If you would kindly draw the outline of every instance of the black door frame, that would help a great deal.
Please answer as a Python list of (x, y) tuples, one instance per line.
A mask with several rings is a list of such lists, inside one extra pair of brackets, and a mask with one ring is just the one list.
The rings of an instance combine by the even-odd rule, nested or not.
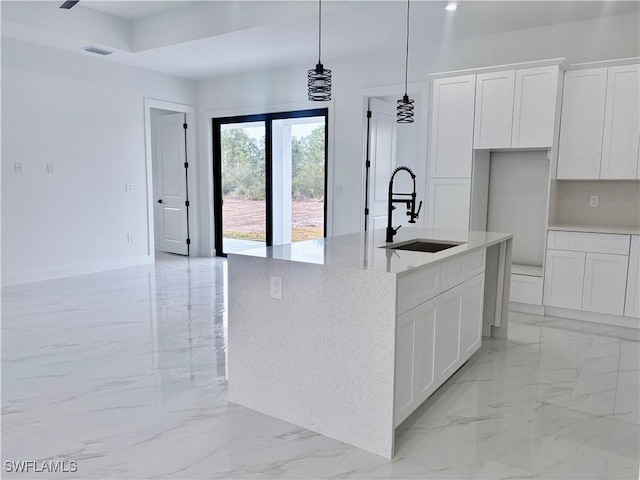
[(324, 215), (323, 236), (326, 236), (327, 224), (327, 198), (328, 136), (328, 108), (314, 109), (225, 117), (216, 118), (212, 119), (213, 160), (214, 214), (214, 244), (216, 256), (227, 257), (223, 249), (223, 232), (222, 166), (221, 138), (220, 133), (222, 124), (265, 122), (265, 186), (266, 220), (266, 246), (273, 246), (273, 187), (272, 183), (273, 167), (272, 136), (272, 122), (276, 120), (315, 117), (324, 117), (325, 124), (324, 153)]

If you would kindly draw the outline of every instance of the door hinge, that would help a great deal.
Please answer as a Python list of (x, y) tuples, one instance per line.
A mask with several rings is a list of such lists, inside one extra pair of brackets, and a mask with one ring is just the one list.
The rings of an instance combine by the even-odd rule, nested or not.
[(189, 168), (189, 166), (188, 162), (185, 162), (184, 164), (184, 168), (187, 169)]
[(186, 240), (186, 244), (189, 245), (190, 245), (191, 241), (190, 238), (187, 238)]
[(369, 208), (365, 208), (364, 213), (366, 214), (364, 215), (369, 215)]
[(189, 200), (185, 201), (185, 206), (188, 207), (190, 206), (190, 202), (188, 201)]
[(367, 159), (365, 166), (367, 167), (365, 168), (370, 168), (371, 164), (372, 163), (368, 160)]
[(183, 129), (187, 130), (188, 126), (187, 123), (183, 123)]
[(368, 110), (367, 113), (367, 118), (372, 118), (372, 111)]

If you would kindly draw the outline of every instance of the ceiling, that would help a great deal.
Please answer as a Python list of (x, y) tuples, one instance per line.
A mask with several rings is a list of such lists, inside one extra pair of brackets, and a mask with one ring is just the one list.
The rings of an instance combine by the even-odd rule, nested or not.
[(82, 0), (81, 6), (87, 8), (103, 12), (118, 17), (129, 20), (135, 20), (178, 8), (187, 6), (190, 4), (195, 3), (188, 0), (176, 1), (163, 0), (149, 1), (138, 1), (134, 0), (130, 1), (104, 0)]
[[(83, 0), (70, 10), (59, 10), (57, 1), (2, 2), (2, 35), (91, 55), (81, 50), (89, 44), (114, 51), (103, 60), (119, 62), (192, 79), (199, 79), (251, 70), (302, 64), (314, 64), (317, 59), (317, 2), (305, 0), (293, 1), (247, 0), (225, 1), (103, 1)], [(470, 37), (640, 11), (640, 1), (494, 1), (471, 0), (459, 2), (457, 11), (445, 12), (446, 1), (414, 1), (411, 5), (411, 50), (418, 49)], [(323, 2), (323, 60), (325, 64), (360, 55), (402, 53), (404, 49), (406, 3), (399, 1), (335, 1)]]

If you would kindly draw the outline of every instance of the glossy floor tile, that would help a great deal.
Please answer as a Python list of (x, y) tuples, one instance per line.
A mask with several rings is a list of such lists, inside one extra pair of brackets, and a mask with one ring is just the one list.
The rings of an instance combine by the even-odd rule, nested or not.
[(133, 268), (5, 288), (2, 293), (2, 463), (23, 460), (77, 461), (77, 472), (16, 474), (3, 471), (3, 478), (539, 478), (639, 478), (639, 331), (563, 319), (512, 313), (509, 340), (485, 339), (479, 352), (397, 430), (396, 456), (392, 462), (295, 426), (227, 402), (226, 357), (227, 319), (225, 309), (226, 263), (222, 260), (159, 255), (156, 265)]

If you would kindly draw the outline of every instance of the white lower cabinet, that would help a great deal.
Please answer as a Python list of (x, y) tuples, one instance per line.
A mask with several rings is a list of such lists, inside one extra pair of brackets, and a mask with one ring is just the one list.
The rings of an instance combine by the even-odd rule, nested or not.
[(584, 288), (582, 299), (582, 310), (615, 315), (623, 315), (624, 309), (626, 284), (629, 256), (606, 254), (588, 253), (586, 257)]
[(397, 320), (395, 380), (395, 426), (404, 420), (462, 365), (480, 347), (481, 341), (483, 300), (484, 296), (484, 273), (482, 272), (474, 277), (398, 316)]
[[(625, 313), (625, 297), (629, 295), (628, 286), (628, 269), (630, 264), (628, 235), (579, 233), (550, 231), (547, 244), (557, 249), (547, 249), (544, 279), (544, 305), (549, 306), (620, 316)], [(569, 248), (583, 251), (563, 250)]]
[(563, 251), (557, 250), (547, 250), (544, 283), (544, 305), (580, 310), (582, 305), (582, 296), (584, 281), (584, 271), (586, 254), (583, 252)]
[(625, 305), (624, 315), (630, 317), (640, 317), (640, 236), (635, 235), (631, 237), (631, 243), (627, 281), (627, 285)]

